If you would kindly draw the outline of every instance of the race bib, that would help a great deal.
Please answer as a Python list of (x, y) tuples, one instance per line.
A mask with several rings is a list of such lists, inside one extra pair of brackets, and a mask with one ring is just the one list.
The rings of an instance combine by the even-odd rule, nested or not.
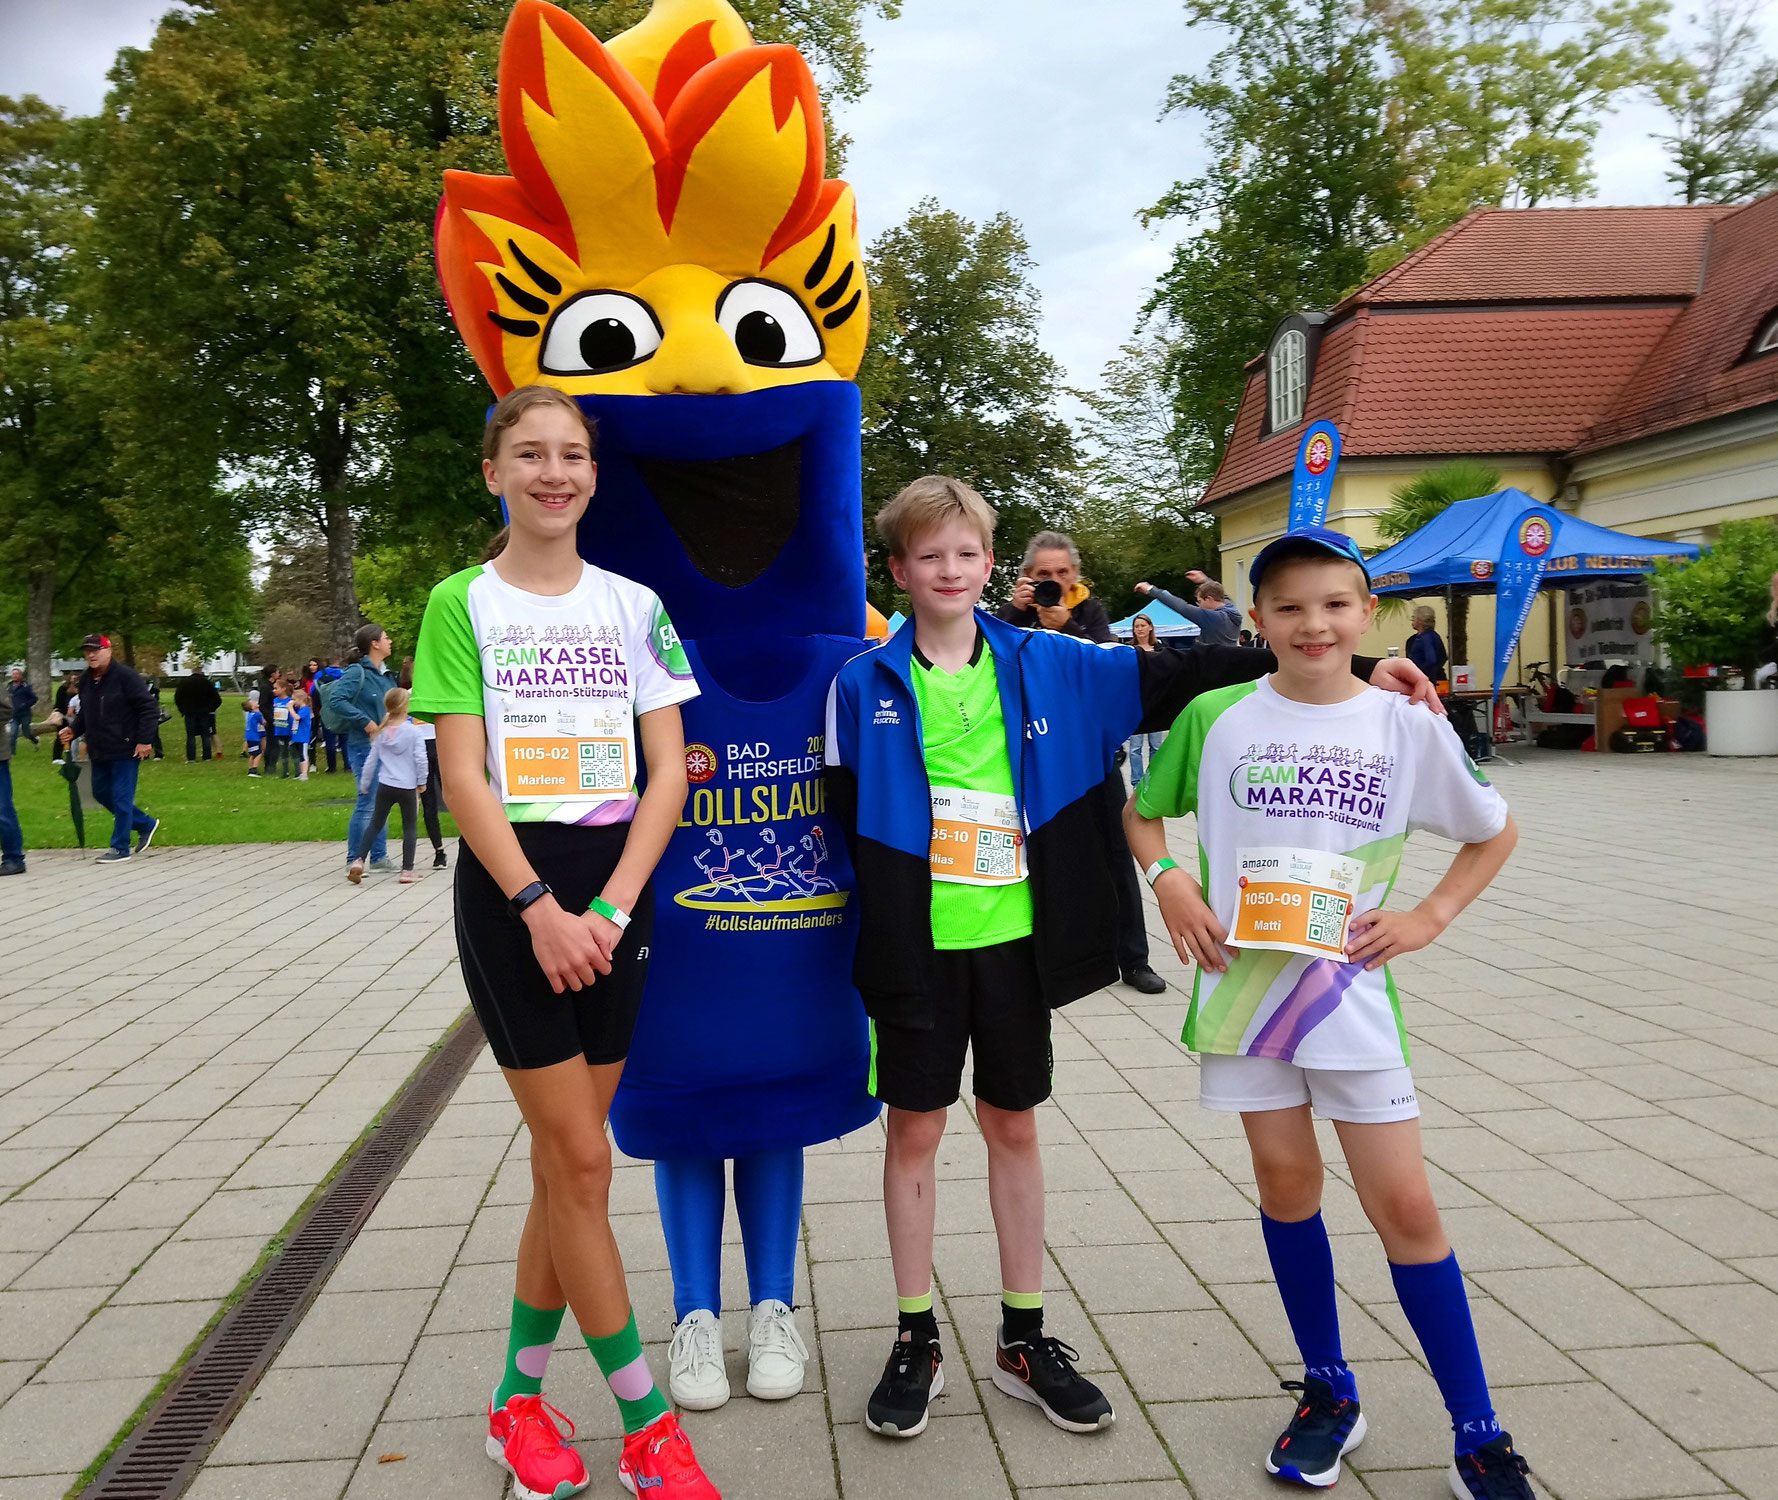
[(1321, 851), (1272, 847), (1237, 850), (1238, 904), (1229, 943), (1236, 948), (1274, 949), (1344, 962), (1347, 928), (1365, 871), (1362, 861)]
[(932, 831), (928, 856), (933, 880), (981, 886), (1003, 886), (1021, 882), (1027, 877), (1016, 799), (1009, 793), (985, 793), (959, 787), (931, 786)]
[[(501, 745), (505, 802), (578, 800), (595, 801), (628, 796), (634, 784), (634, 740), (626, 704), (626, 713), (557, 711), (556, 733), (505, 733)], [(549, 722), (543, 713), (511, 713), (511, 717)]]

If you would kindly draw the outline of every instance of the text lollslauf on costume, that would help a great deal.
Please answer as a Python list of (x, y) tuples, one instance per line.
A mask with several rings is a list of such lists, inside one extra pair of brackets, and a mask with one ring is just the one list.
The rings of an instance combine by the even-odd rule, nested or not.
[(804, 1147), (857, 1129), (878, 1113), (866, 1089), (869, 1032), (850, 974), (856, 916), (846, 846), (824, 815), (821, 761), (827, 688), (840, 664), (864, 647), (859, 394), (853, 380), (866, 343), (870, 313), (851, 189), (827, 179), (819, 95), (803, 58), (789, 46), (757, 46), (726, 0), (657, 0), (642, 23), (604, 45), (555, 5), (519, 0), (504, 33), (498, 111), (510, 178), (448, 173), (436, 240), (440, 276), (458, 328), (496, 394), (536, 381), (570, 392), (600, 424), (598, 486), (578, 535), (586, 559), (654, 589), (678, 627), (702, 693), (684, 708), (690, 793), (680, 827), (654, 875), (659, 898), (649, 981), (611, 1122), (625, 1153), (654, 1160), (679, 1315), (722, 1307), (718, 1282), (725, 1162), (732, 1161), (752, 1299), (792, 1302)]

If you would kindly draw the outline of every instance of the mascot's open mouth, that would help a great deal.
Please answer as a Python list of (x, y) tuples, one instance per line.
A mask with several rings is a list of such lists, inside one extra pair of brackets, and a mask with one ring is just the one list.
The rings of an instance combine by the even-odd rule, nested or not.
[(754, 582), (776, 560), (796, 528), (800, 513), (801, 438), (765, 452), (720, 459), (688, 461), (637, 457), (631, 459), (692, 563), (707, 579), (735, 589)]

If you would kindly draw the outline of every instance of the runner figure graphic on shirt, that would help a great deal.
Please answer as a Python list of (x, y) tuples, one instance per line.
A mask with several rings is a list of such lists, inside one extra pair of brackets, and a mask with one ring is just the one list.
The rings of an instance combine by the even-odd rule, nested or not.
[[(719, 889), (730, 884), (739, 884), (729, 873), (735, 862), (735, 851), (728, 847), (720, 830), (709, 829), (706, 836), (712, 848), (697, 853), (693, 861), (710, 882), (709, 889)], [(711, 862), (717, 849), (723, 854), (723, 862), (720, 868), (713, 868)]]

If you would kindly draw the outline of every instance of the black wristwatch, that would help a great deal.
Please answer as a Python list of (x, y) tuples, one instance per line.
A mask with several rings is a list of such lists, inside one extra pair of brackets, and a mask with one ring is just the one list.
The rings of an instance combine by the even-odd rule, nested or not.
[(511, 897), (508, 902), (509, 908), (515, 918), (521, 918), (528, 908), (542, 898), (553, 894), (551, 887), (540, 880), (536, 880)]

